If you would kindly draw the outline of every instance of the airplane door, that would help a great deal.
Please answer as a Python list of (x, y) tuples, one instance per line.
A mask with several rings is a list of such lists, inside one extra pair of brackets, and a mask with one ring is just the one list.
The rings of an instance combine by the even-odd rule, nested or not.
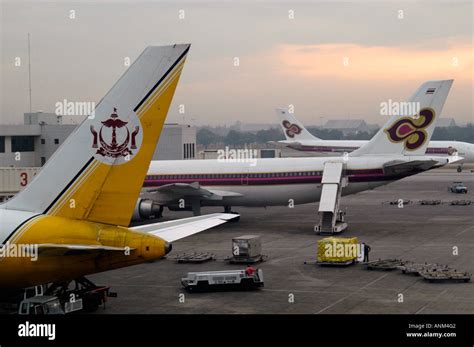
[(248, 185), (249, 174), (249, 170), (247, 167), (244, 171), (244, 172), (241, 177), (241, 184), (244, 185)]

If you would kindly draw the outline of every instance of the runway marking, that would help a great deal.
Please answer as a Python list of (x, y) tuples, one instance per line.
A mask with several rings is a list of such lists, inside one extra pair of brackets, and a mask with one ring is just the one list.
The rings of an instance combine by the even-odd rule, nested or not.
[(432, 303), (436, 301), (438, 299), (443, 295), (446, 293), (447, 293), (448, 289), (446, 289), (438, 295), (432, 300), (427, 303), (426, 305), (422, 306), (419, 310), (414, 313), (417, 314), (418, 314), (428, 306)]
[(456, 236), (458, 236), (462, 234), (468, 230), (474, 228), (474, 226), (471, 226), (467, 228), (455, 235)]
[(368, 283), (354, 292), (340, 299), (328, 306), (322, 309), (315, 313), (317, 314), (321, 313), (332, 307), (345, 300), (348, 298), (364, 289), (389, 275), (387, 274), (389, 273), (386, 274), (381, 276), (373, 281)]

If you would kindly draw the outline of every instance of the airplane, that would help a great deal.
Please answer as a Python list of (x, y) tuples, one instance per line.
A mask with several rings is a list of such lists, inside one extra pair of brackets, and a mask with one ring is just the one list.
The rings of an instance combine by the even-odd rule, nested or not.
[[(277, 141), (271, 143), (284, 146), (299, 151), (315, 153), (319, 156), (333, 156), (337, 154), (342, 155), (345, 153), (349, 153), (359, 148), (367, 143), (367, 140), (323, 140), (313, 135), (306, 129), (302, 123), (297, 120), (295, 116), (286, 109), (280, 108), (275, 110), (280, 121), (280, 126), (285, 136), (286, 140)], [(465, 159), (458, 163), (457, 171), (462, 173), (463, 163), (474, 163), (474, 144), (457, 141), (430, 141), (425, 154), (447, 156), (451, 155), (456, 152)]]
[[(200, 215), (202, 206), (223, 206), (226, 213), (232, 213), (232, 206), (262, 207), (269, 206), (286, 206), (291, 203), (303, 204), (321, 201), (322, 183), (326, 163), (334, 162), (343, 164), (343, 175), (349, 183), (342, 190), (342, 195), (354, 194), (365, 190), (372, 189), (388, 183), (460, 160), (456, 153), (448, 157), (426, 154), (426, 148), (433, 133), (436, 121), (440, 114), (453, 81), (444, 79), (443, 81), (429, 81), (421, 85), (410, 100), (420, 103), (420, 111), (418, 115), (404, 117), (392, 116), (373, 138), (358, 149), (345, 156), (318, 157), (275, 158), (247, 160), (196, 160), (174, 161), (152, 161), (145, 180), (142, 194), (136, 205), (133, 220), (145, 220), (151, 217), (160, 217), (165, 206), (172, 210), (192, 210), (195, 215)], [(401, 134), (397, 132), (401, 126), (410, 128), (408, 132)]]
[(11, 199), (0, 205), (0, 240), (1, 244), (0, 273), (0, 286), (2, 294), (46, 284), (70, 283), (87, 275), (138, 264), (161, 258), (172, 250), (172, 242), (226, 222), (236, 216), (220, 213), (128, 228), (148, 168), (154, 152), (190, 47), (188, 43), (166, 46), (148, 46), (114, 85), (97, 106), (94, 113), (85, 119), (69, 137), (27, 187)]

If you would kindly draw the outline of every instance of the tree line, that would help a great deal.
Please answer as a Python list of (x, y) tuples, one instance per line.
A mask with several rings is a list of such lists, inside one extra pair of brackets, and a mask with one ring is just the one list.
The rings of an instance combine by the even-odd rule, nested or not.
[[(235, 130), (231, 130), (224, 136), (217, 134), (210, 128), (200, 128), (197, 133), (197, 143), (206, 147), (215, 144), (221, 144), (231, 146), (242, 146), (246, 144), (264, 144), (270, 141), (277, 141), (284, 140), (285, 138), (281, 129), (276, 127), (270, 129), (253, 132), (244, 132)], [(461, 126), (441, 128), (436, 128), (433, 135), (432, 140), (447, 141), (458, 141), (474, 143), (474, 124), (468, 124), (467, 126), (459, 127)], [(324, 140), (370, 140), (378, 130), (368, 132), (362, 131), (363, 132), (349, 133), (345, 134), (341, 131), (332, 129), (325, 129), (314, 127), (309, 127), (308, 131), (315, 136)]]

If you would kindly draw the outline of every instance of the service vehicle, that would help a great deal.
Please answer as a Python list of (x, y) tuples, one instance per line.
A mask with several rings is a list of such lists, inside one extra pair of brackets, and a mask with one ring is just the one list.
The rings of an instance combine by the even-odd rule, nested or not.
[(448, 189), (450, 192), (460, 194), (467, 194), (468, 190), (466, 186), (465, 186), (463, 182), (453, 182), (452, 184)]
[(257, 269), (251, 273), (247, 270), (243, 269), (241, 270), (209, 271), (207, 272), (189, 272), (185, 278), (182, 278), (182, 284), (185, 289), (191, 292), (196, 291), (232, 290), (251, 290), (260, 288), (264, 286), (263, 272), (262, 269)]
[(76, 282), (76, 287), (71, 290), (66, 290), (61, 286), (50, 286), (43, 295), (42, 289), (38, 290), (42, 285), (35, 288), (35, 295), (29, 297), (26, 289), (24, 299), (18, 304), (18, 314), (23, 315), (66, 314), (83, 310), (89, 312), (93, 312), (100, 306), (105, 304), (108, 297), (117, 297), (116, 293), (110, 292), (110, 286), (97, 286), (84, 278), (80, 281)]

